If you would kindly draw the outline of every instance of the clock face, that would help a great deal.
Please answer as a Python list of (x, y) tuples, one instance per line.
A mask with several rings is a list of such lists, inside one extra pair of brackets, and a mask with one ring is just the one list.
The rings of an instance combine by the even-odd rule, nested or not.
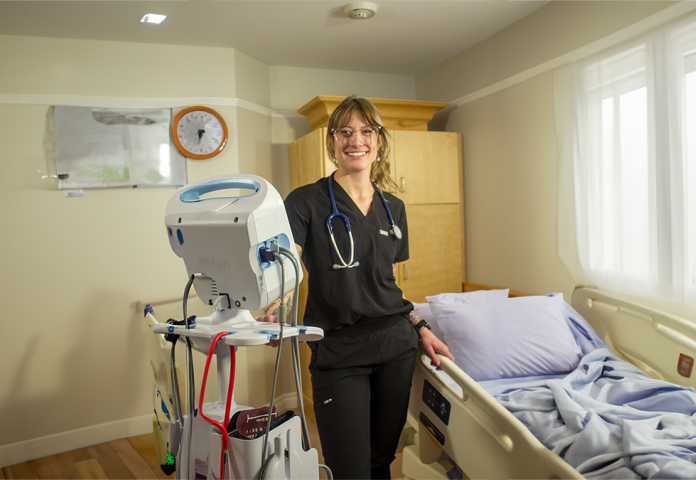
[(228, 136), (226, 124), (220, 115), (213, 110), (206, 107), (198, 106), (182, 110), (175, 118), (172, 128), (172, 135), (175, 143), (179, 149), (185, 156), (196, 159), (203, 159), (210, 158), (220, 153), (226, 144)]

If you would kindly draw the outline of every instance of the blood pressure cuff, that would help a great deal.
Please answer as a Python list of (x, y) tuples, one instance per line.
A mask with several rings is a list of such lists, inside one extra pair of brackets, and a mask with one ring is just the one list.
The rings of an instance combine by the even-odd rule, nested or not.
[[(235, 413), (231, 419), (228, 426), (229, 437), (247, 439), (254, 439), (264, 433), (267, 426), (269, 407), (263, 407), (258, 409), (243, 410)], [(274, 405), (272, 416), (272, 420), (277, 417), (277, 412)]]

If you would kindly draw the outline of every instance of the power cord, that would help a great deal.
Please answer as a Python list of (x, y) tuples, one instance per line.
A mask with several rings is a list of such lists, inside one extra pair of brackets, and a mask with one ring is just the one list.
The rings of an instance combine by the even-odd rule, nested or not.
[(276, 360), (272, 387), (271, 398), (269, 405), (268, 417), (262, 452), (262, 463), (265, 472), (268, 437), (270, 434), (271, 424), (277, 379), (283, 342), (283, 328), (286, 322), (287, 310), (287, 306), (283, 304), (285, 293), (285, 267), (283, 258), (279, 253), (273, 252), (274, 257), (279, 263), (281, 267), (281, 285), (279, 314), (278, 318), (279, 324), (279, 342)]

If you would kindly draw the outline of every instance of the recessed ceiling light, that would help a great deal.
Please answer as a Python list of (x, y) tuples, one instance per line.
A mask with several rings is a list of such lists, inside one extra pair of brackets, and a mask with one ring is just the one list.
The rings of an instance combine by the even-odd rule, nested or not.
[(140, 21), (142, 23), (161, 24), (167, 17), (166, 15), (152, 14), (148, 14), (144, 15)]

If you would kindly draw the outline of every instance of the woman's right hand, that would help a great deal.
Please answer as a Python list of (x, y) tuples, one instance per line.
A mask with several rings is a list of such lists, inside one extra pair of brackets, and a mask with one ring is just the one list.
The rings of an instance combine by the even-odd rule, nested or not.
[[(278, 317), (274, 315), (265, 315), (261, 317), (255, 317), (255, 320), (261, 322), (274, 323), (278, 323)], [(280, 341), (271, 339), (266, 345), (276, 347), (280, 344)]]

